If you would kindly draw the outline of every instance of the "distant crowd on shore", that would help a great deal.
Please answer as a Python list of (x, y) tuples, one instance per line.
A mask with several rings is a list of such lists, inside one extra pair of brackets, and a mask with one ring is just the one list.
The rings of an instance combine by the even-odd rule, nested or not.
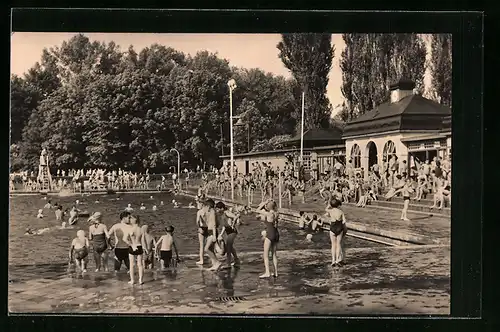
[[(255, 194), (259, 193), (261, 201), (275, 197), (281, 193), (281, 198), (289, 207), (298, 201), (293, 198), (298, 197), (301, 204), (320, 197), (326, 202), (333, 197), (343, 203), (354, 203), (359, 207), (364, 207), (372, 201), (383, 199), (390, 200), (396, 196), (401, 196), (404, 201), (404, 206), (401, 219), (407, 220), (406, 211), (410, 200), (420, 201), (432, 193), (434, 202), (431, 208), (442, 209), (446, 204), (451, 205), (451, 162), (449, 157), (441, 161), (437, 156), (431, 161), (420, 162), (416, 160), (416, 166), (408, 168), (405, 160), (399, 162), (396, 156), (391, 156), (388, 162), (384, 160), (382, 168), (377, 164), (372, 165), (368, 172), (368, 177), (364, 177), (364, 169), (354, 167), (351, 159), (345, 165), (338, 159), (333, 163), (329, 163), (323, 173), (318, 172), (317, 164), (312, 163), (308, 178), (304, 168), (297, 168), (292, 162), (286, 162), (283, 168), (264, 162), (255, 162), (251, 164), (252, 171), (247, 174), (242, 173), (234, 163), (233, 168), (235, 198), (245, 199), (249, 205), (253, 204)], [(225, 198), (231, 190), (231, 170), (230, 163), (226, 163), (212, 174), (211, 179), (205, 175), (199, 191)]]

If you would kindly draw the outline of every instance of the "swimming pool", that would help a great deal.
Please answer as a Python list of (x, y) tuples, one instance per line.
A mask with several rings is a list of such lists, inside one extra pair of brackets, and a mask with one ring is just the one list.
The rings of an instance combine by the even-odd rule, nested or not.
[[(109, 228), (120, 220), (118, 215), (130, 203), (141, 218), (141, 223), (150, 225), (150, 232), (156, 237), (164, 233), (164, 227), (172, 224), (175, 228), (175, 235), (180, 255), (187, 254), (196, 254), (198, 250), (197, 226), (195, 221), (196, 209), (180, 208), (174, 208), (172, 202), (174, 198), (183, 206), (187, 206), (193, 200), (184, 196), (174, 196), (169, 193), (131, 194), (109, 195), (95, 194), (83, 197), (79, 195), (70, 197), (47, 196), (47, 200), (42, 199), (42, 195), (20, 196), (10, 197), (9, 227), (9, 265), (43, 264), (52, 263), (56, 264), (68, 262), (68, 252), (71, 241), (76, 235), (77, 230), (82, 229), (88, 232), (87, 218), (81, 218), (73, 229), (59, 229), (60, 223), (55, 218), (54, 210), (44, 209), (44, 219), (36, 219), (37, 210), (43, 208), (49, 199), (54, 203), (60, 203), (64, 209), (69, 208), (78, 199), (82, 205), (78, 207), (91, 213), (98, 211), (104, 215), (102, 220)], [(329, 248), (330, 244), (327, 232), (315, 234), (312, 242), (305, 242), (306, 233), (298, 229), (297, 224), (282, 222), (280, 226), (280, 237), (279, 250), (291, 250)], [(239, 234), (235, 243), (235, 248), (239, 251), (258, 251), (262, 250), (261, 232), (264, 228), (261, 222), (252, 214), (242, 217), (242, 224), (239, 228)], [(345, 242), (346, 248), (382, 246), (380, 244), (347, 236)], [(27, 227), (36, 229), (49, 228), (48, 232), (38, 235), (25, 235)], [(138, 210), (141, 203), (146, 206), (146, 210)], [(157, 205), (157, 211), (152, 210), (152, 205)], [(164, 205), (159, 205), (162, 200)], [(99, 199), (99, 203), (94, 202)]]

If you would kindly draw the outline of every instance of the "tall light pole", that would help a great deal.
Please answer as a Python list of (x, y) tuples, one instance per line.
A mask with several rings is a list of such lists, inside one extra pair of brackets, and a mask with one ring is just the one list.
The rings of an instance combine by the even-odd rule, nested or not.
[(173, 151), (177, 153), (178, 160), (177, 167), (177, 178), (179, 185), (180, 183), (180, 154), (178, 150), (174, 148), (170, 149), (170, 153), (171, 152)]
[(230, 165), (231, 187), (231, 199), (234, 200), (234, 155), (233, 128), (233, 107), (232, 96), (233, 90), (237, 87), (236, 83), (234, 79), (230, 79), (227, 84), (228, 84), (230, 95), (229, 94), (230, 100)]
[(302, 95), (302, 104), (301, 129), (301, 138), (300, 157), (300, 162), (302, 165), (303, 161), (303, 155), (304, 137), (304, 110), (305, 106), (304, 104), (305, 96), (305, 92), (303, 92)]

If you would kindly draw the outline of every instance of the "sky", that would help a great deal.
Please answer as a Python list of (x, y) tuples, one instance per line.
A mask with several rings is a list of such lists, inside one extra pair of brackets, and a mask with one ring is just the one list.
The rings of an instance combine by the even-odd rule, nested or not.
[[(291, 77), (289, 70), (285, 68), (278, 56), (279, 51), (276, 46), (282, 37), (278, 34), (163, 34), (145, 33), (84, 33), (92, 40), (107, 42), (113, 41), (120, 46), (122, 51), (126, 51), (131, 44), (138, 54), (142, 49), (156, 43), (181, 51), (187, 54), (195, 55), (199, 51), (206, 50), (215, 53), (229, 61), (230, 65), (247, 68), (259, 68), (267, 72), (287, 77)], [(76, 33), (46, 33), (16, 32), (11, 35), (11, 74), (21, 75), (41, 59), (42, 49), (61, 45), (63, 41), (70, 39)], [(340, 55), (345, 46), (341, 34), (332, 34), (332, 43), (335, 48), (335, 54), (329, 77), (329, 83), (327, 89), (327, 95), (334, 108), (343, 102), (342, 94), (340, 89), (342, 81), (342, 75), (339, 64)], [(425, 84), (429, 83), (429, 75), (426, 75)]]

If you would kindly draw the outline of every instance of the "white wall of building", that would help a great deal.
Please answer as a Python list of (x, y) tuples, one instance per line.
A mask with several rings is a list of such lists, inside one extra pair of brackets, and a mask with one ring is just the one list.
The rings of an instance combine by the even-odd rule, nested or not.
[[(286, 159), (284, 155), (282, 156), (271, 155), (269, 156), (260, 156), (244, 156), (243, 157), (237, 156), (234, 158), (234, 162), (236, 165), (239, 173), (245, 174), (245, 169), (246, 161), (248, 161), (249, 172), (253, 171), (252, 163), (257, 163), (262, 164), (263, 162), (267, 163), (271, 163), (272, 167), (279, 167), (282, 171), (285, 165)], [(224, 159), (224, 164), (231, 162), (229, 158)]]
[(351, 153), (352, 149), (355, 144), (359, 146), (361, 154), (361, 167), (364, 168), (364, 176), (368, 178), (369, 166), (369, 143), (372, 142), (375, 144), (377, 151), (377, 163), (382, 170), (383, 162), (383, 154), (385, 145), (390, 141), (394, 143), (396, 155), (400, 161), (408, 159), (408, 150), (405, 144), (400, 141), (404, 136), (404, 134), (398, 133), (392, 134), (381, 134), (383, 135), (371, 134), (366, 137), (350, 138), (346, 139), (346, 150), (347, 160), (352, 159)]

